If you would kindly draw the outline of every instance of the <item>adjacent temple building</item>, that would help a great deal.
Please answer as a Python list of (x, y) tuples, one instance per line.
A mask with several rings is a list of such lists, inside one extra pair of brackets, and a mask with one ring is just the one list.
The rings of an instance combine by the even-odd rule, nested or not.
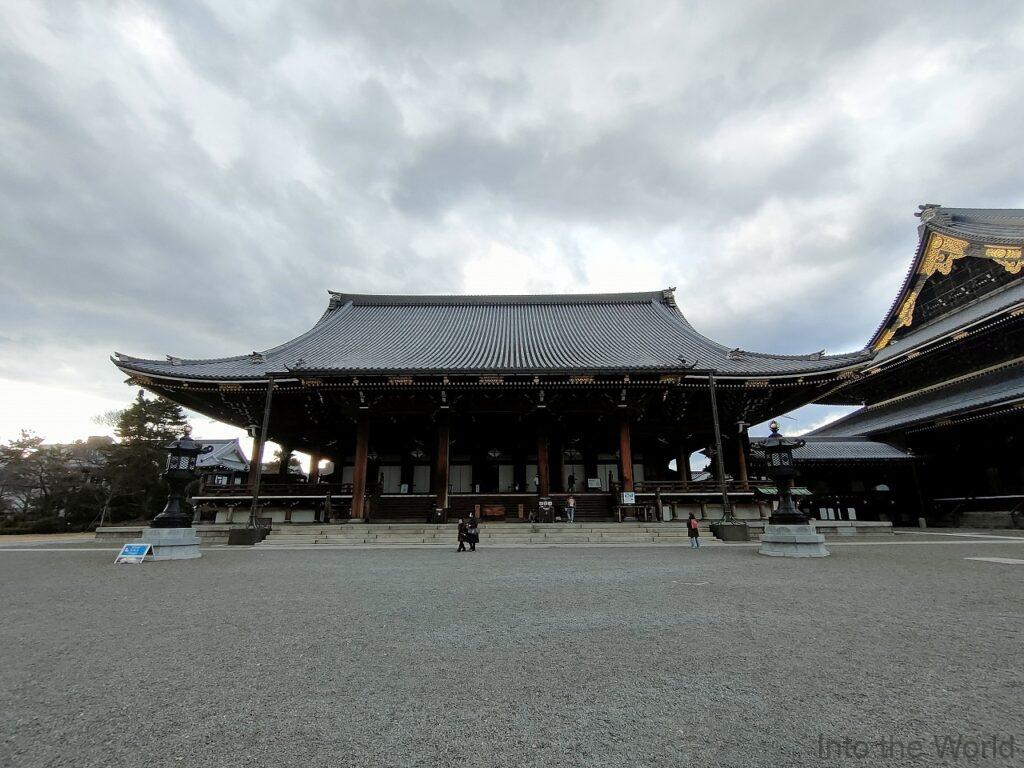
[[(1022, 349), (1024, 212), (923, 207), (919, 253), (889, 314), (864, 350), (846, 354), (775, 355), (728, 348), (698, 333), (679, 310), (672, 290), (640, 293), (531, 296), (400, 296), (333, 293), (318, 323), (302, 335), (270, 350), (227, 358), (147, 360), (116, 354), (113, 361), (133, 383), (212, 418), (250, 430), (258, 458), (263, 438), (314, 456), (310, 478), (266, 477), (259, 500), (266, 515), (293, 522), (337, 519), (422, 520), (436, 509), (500, 519), (530, 518), (549, 500), (575, 494), (581, 519), (610, 519), (620, 513), (623, 497), (704, 516), (762, 517), (771, 491), (758, 477), (758, 456), (751, 454), (746, 428), (809, 402), (866, 405), (861, 410), (814, 433), (797, 456), (812, 492), (835, 501), (839, 514), (855, 514), (855, 497), (884, 487), (909, 499), (891, 513), (917, 516), (932, 500), (1020, 494), (1024, 488), (1021, 447)], [(248, 485), (201, 497), (224, 520), (247, 518), (261, 462), (255, 460)], [(691, 478), (689, 456), (701, 449), (713, 458), (711, 479)], [(322, 460), (334, 465), (331, 475), (320, 476)]]

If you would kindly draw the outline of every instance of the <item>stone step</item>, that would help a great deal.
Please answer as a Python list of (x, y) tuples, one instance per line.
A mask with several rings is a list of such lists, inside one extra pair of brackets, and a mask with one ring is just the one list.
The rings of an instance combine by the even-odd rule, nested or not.
[[(323, 542), (314, 544), (272, 543), (265, 541), (257, 546), (262, 550), (279, 550), (315, 548), (332, 549), (415, 548), (438, 549), (457, 549), (454, 543), (420, 542), (377, 542), (369, 543), (352, 540), (342, 542)], [(627, 547), (631, 546), (684, 548), (689, 546), (683, 542), (661, 541), (612, 542), (602, 541), (564, 542), (546, 540), (534, 542), (502, 542), (485, 545), (481, 544), (481, 549), (493, 549), (527, 547), (577, 547), (581, 548), (592, 547)], [(706, 546), (724, 546), (719, 541), (702, 542), (702, 548)]]
[[(680, 546), (688, 546), (688, 539), (679, 537), (638, 536), (627, 538), (610, 538), (595, 536), (573, 536), (557, 537), (530, 536), (526, 537), (504, 537), (493, 540), (481, 540), (480, 546), (603, 544), (611, 545), (660, 544)], [(409, 545), (428, 546), (456, 546), (458, 542), (448, 539), (405, 537), (381, 538), (365, 538), (345, 537), (341, 538), (321, 537), (320, 538), (275, 540), (269, 539), (260, 544), (261, 548), (297, 546), (314, 546), (318, 545), (339, 546), (363, 545), (369, 546)]]

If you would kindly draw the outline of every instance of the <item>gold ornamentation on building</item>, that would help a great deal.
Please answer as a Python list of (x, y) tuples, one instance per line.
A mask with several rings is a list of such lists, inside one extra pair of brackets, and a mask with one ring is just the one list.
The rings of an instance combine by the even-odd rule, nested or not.
[(896, 327), (890, 327), (881, 336), (874, 346), (876, 351), (881, 349), (888, 345), (896, 331)]
[(926, 281), (936, 272), (949, 276), (955, 262), (965, 256), (968, 245), (968, 241), (932, 233), (917, 273), (915, 285), (900, 306), (891, 324), (880, 337), (873, 347), (876, 351), (888, 345), (897, 331), (902, 328), (912, 325), (916, 302)]
[(926, 279), (936, 272), (946, 275), (950, 274), (954, 261), (964, 257), (968, 242), (960, 239), (932, 233), (928, 246), (918, 272), (922, 277)]
[(1021, 248), (1016, 248), (996, 246), (985, 246), (985, 255), (989, 258), (1003, 266), (1005, 270), (1011, 274), (1019, 274), (1024, 267), (1024, 259)]

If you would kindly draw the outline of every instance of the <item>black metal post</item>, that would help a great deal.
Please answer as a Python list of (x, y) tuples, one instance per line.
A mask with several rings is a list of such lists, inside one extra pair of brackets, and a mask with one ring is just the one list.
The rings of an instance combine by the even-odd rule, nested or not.
[(256, 468), (253, 484), (250, 516), (248, 524), (248, 528), (256, 528), (262, 472), (262, 456), (267, 439), (267, 433), (271, 411), (272, 397), (274, 386), (274, 381), (271, 377), (268, 381), (259, 444), (259, 455), (254, 455), (251, 460)]

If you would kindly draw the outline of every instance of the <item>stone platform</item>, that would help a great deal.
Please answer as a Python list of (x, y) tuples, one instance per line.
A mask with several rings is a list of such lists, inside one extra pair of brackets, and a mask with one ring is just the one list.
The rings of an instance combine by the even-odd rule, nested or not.
[(813, 523), (788, 525), (771, 524), (765, 525), (765, 530), (761, 537), (761, 544), (758, 552), (763, 555), (781, 557), (824, 557), (830, 555), (824, 545), (825, 537), (817, 532)]
[(194, 528), (143, 528), (139, 539), (130, 543), (144, 543), (152, 546), (153, 560), (193, 559), (201, 557), (199, 544), (200, 540)]

